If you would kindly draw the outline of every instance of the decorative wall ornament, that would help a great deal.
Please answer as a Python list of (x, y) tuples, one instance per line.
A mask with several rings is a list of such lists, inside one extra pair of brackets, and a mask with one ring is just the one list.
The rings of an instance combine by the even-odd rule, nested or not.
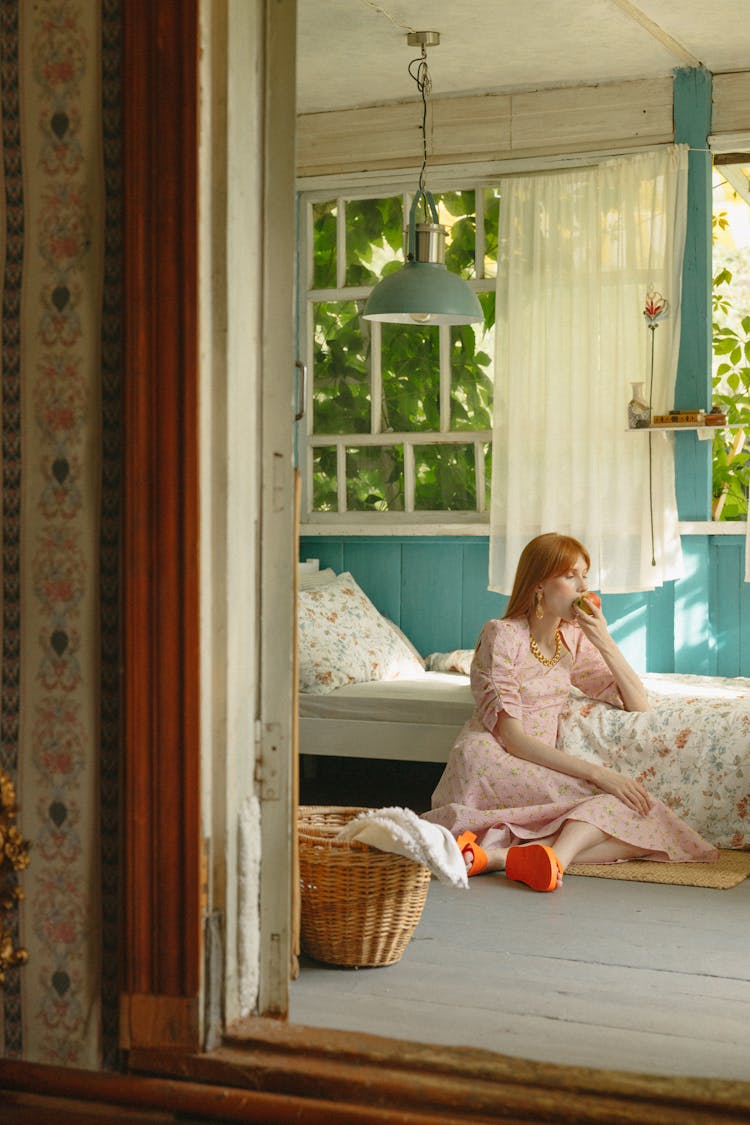
[[(649, 391), (648, 408), (648, 424), (650, 425), (653, 415), (654, 348), (655, 332), (660, 321), (666, 319), (669, 315), (670, 308), (669, 301), (660, 293), (652, 288), (647, 293), (643, 313), (648, 328), (651, 334)], [(652, 436), (650, 432), (648, 436), (649, 470), (649, 499), (651, 546), (651, 560), (652, 566), (656, 566), (654, 522), (653, 479), (653, 457)]]
[(25, 964), (28, 958), (27, 950), (14, 945), (14, 928), (10, 920), (24, 894), (17, 880), (17, 873), (27, 867), (29, 862), (29, 842), (24, 839), (14, 823), (17, 815), (15, 788), (8, 773), (0, 767), (0, 986), (4, 983), (6, 970)]
[(670, 309), (669, 301), (656, 290), (651, 289), (647, 292), (643, 315), (651, 334), (650, 376), (649, 381), (649, 399), (648, 404), (650, 418), (653, 411), (654, 348), (655, 331), (660, 321), (668, 317)]

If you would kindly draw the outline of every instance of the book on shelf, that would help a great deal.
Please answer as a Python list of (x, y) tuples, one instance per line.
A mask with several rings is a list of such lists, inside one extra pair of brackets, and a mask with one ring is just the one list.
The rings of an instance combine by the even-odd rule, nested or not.
[(706, 414), (704, 410), (696, 410), (692, 411), (682, 410), (677, 410), (662, 414), (655, 414), (652, 418), (652, 426), (701, 426), (705, 424)]

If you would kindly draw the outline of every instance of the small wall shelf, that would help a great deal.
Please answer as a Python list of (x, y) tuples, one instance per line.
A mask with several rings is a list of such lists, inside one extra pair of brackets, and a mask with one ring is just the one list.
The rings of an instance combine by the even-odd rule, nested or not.
[(660, 432), (667, 431), (671, 432), (680, 431), (696, 432), (699, 440), (709, 440), (715, 433), (730, 429), (740, 429), (748, 427), (748, 423), (728, 423), (722, 425), (702, 426), (695, 424), (686, 425), (682, 424), (635, 427), (628, 427), (627, 432), (632, 433)]

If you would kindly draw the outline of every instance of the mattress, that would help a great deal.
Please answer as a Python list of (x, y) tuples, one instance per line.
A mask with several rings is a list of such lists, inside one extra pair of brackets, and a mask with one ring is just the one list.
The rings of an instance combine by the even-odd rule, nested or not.
[(473, 701), (468, 676), (450, 673), (426, 672), (421, 678), (378, 681), (345, 685), (326, 695), (299, 693), (299, 712), (301, 717), (329, 718), (357, 720), (384, 720), (417, 723), (464, 723), (471, 716)]
[(300, 753), (444, 762), (458, 733), (473, 712), (473, 700), (468, 676), (450, 673), (426, 672), (422, 677), (346, 685), (326, 695), (299, 693)]

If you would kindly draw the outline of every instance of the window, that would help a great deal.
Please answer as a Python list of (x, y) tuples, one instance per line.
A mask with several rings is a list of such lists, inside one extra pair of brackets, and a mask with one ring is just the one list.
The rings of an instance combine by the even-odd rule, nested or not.
[(402, 192), (321, 198), (319, 194), (302, 198), (306, 253), (303, 296), (306, 356), (310, 377), (306, 431), (301, 438), (306, 519), (328, 513), (486, 513), (488, 506), (490, 477), (495, 288), (499, 195), (492, 186), (474, 185), (453, 190), (433, 191), (441, 223), (447, 227), (446, 265), (467, 280), (476, 291), (484, 313), (483, 323), (456, 327), (385, 325), (362, 320), (363, 309), (373, 285), (404, 262), (404, 229), (412, 197)]
[(713, 182), (713, 402), (726, 413), (728, 422), (738, 428), (720, 431), (713, 440), (712, 518), (716, 520), (743, 520), (747, 518), (750, 477), (750, 451), (745, 437), (750, 429), (750, 157), (741, 163), (736, 155), (725, 158), (716, 157)]
[[(367, 322), (361, 317), (368, 295), (378, 280), (404, 263), (405, 225), (412, 197), (408, 191), (318, 192), (301, 195), (303, 261), (300, 287), (303, 348), (309, 372), (308, 409), (299, 435), (303, 485), (303, 521), (326, 522), (326, 516), (366, 521), (365, 513), (385, 513), (410, 523), (464, 518), (483, 523), (489, 507), (497, 240), (500, 199), (497, 185), (465, 182), (460, 186), (433, 192), (441, 221), (447, 228), (446, 265), (474, 287), (484, 312), (484, 323), (462, 327), (408, 326)], [(713, 400), (736, 428), (717, 431), (713, 447), (713, 519), (745, 520), (750, 480), (750, 450), (741, 423), (750, 424), (750, 164), (734, 162), (717, 164), (714, 173), (713, 323), (714, 331)]]

